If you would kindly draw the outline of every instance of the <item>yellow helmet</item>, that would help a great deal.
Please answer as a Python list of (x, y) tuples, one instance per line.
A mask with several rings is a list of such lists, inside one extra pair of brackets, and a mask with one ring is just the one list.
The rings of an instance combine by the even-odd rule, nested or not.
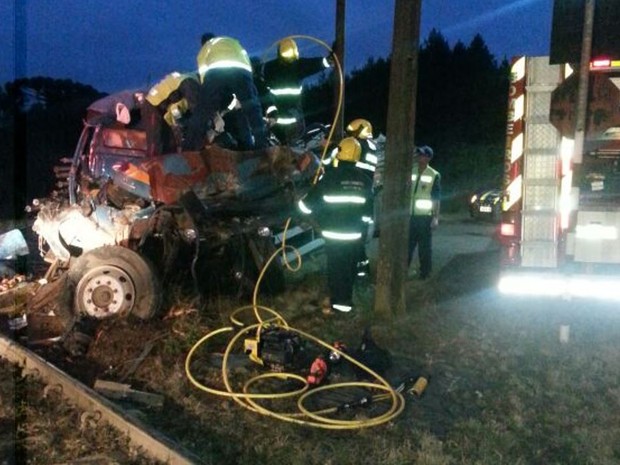
[(172, 93), (178, 89), (185, 76), (177, 72), (173, 72), (167, 75), (150, 89), (145, 98), (150, 103), (154, 106), (157, 106), (169, 97)]
[(358, 118), (351, 121), (346, 128), (347, 133), (351, 136), (356, 137), (362, 139), (370, 139), (374, 136), (372, 135), (373, 130), (372, 126), (370, 122), (362, 118)]
[(361, 156), (362, 149), (360, 143), (353, 137), (348, 137), (343, 139), (342, 139), (338, 146), (336, 157), (339, 161), (355, 162), (359, 161)]
[(296, 43), (293, 39), (287, 38), (279, 42), (278, 50), (278, 54), (280, 58), (289, 63), (295, 61), (299, 59), (299, 51)]

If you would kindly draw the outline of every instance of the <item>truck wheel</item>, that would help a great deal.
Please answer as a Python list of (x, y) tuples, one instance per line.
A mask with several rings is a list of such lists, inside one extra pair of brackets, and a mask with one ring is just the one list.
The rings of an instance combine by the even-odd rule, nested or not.
[(78, 314), (85, 314), (93, 318), (100, 319), (132, 315), (143, 320), (153, 317), (161, 305), (161, 288), (157, 277), (150, 263), (132, 250), (118, 246), (104, 246), (85, 253), (76, 259), (71, 265), (69, 271), (69, 280), (75, 287), (74, 305)]

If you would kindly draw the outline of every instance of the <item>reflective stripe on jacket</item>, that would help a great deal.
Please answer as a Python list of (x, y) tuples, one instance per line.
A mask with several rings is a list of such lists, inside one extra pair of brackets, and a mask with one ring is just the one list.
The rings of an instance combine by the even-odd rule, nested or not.
[(363, 232), (367, 227), (367, 219), (372, 213), (372, 183), (369, 176), (350, 162), (340, 162), (337, 168), (333, 167), (328, 168), (323, 176), (303, 200), (298, 203), (299, 210), (305, 214), (312, 214), (319, 224), (323, 238), (340, 241), (353, 241), (360, 240)]
[(412, 183), (410, 213), (414, 215), (432, 215), (433, 211), (433, 201), (438, 201), (438, 191), (440, 179), (440, 173), (429, 166), (421, 173), (418, 173), (418, 165), (415, 164), (412, 171), (411, 179)]

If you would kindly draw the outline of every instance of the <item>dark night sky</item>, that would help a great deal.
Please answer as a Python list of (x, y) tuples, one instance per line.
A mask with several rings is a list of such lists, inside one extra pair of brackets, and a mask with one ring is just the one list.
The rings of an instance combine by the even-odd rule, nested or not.
[[(128, 88), (147, 86), (172, 71), (186, 71), (194, 69), (201, 34), (206, 31), (238, 38), (252, 56), (271, 57), (275, 41), (289, 35), (308, 35), (330, 44), (334, 39), (335, 0), (17, 0), (1, 0), (0, 5), (0, 84), (22, 77), (43, 76), (77, 81), (107, 92)], [(476, 33), (480, 33), (497, 59), (521, 54), (548, 55), (553, 0), (422, 0), (422, 42), (432, 28), (438, 29), (453, 46), (459, 39), (467, 45)], [(394, 0), (348, 0), (346, 11), (346, 70), (362, 67), (369, 57), (387, 57), (391, 46)], [(302, 56), (325, 55), (324, 49), (310, 40), (298, 40)]]

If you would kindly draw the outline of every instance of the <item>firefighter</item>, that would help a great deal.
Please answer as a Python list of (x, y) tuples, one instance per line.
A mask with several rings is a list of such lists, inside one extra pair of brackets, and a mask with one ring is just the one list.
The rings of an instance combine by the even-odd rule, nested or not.
[(358, 167), (365, 170), (374, 178), (378, 160), (377, 157), (377, 148), (373, 140), (373, 129), (371, 124), (367, 119), (358, 118), (353, 120), (347, 125), (346, 130), (347, 135), (356, 138), (362, 147), (362, 153), (360, 161), (356, 163)]
[(296, 42), (289, 37), (279, 42), (277, 58), (265, 63), (262, 72), (262, 78), (267, 89), (268, 94), (266, 98), (267, 104), (266, 116), (271, 125), (271, 130), (281, 143), (287, 145), (302, 135), (305, 129), (305, 125), (302, 102), (303, 79), (318, 73), (331, 66), (329, 59), (321, 57), (299, 58), (299, 52)]
[[(345, 129), (348, 137), (354, 137), (360, 143), (362, 150), (362, 154), (360, 159), (356, 164), (356, 166), (366, 171), (368, 175), (374, 178), (378, 160), (376, 152), (377, 148), (373, 140), (373, 129), (371, 124), (367, 119), (357, 118), (350, 122)], [(337, 154), (337, 149), (334, 150), (322, 160), (324, 165), (331, 165)]]
[[(356, 164), (357, 167), (365, 171), (373, 181), (373, 197), (372, 201), (373, 221), (370, 223), (374, 223), (374, 196), (376, 193), (374, 189), (375, 181), (375, 172), (377, 164), (377, 148), (373, 140), (373, 129), (371, 124), (367, 119), (358, 118), (353, 120), (347, 125), (345, 129), (348, 136), (355, 137), (360, 144), (362, 151), (361, 158)], [(366, 251), (366, 241), (368, 233), (368, 228), (364, 230), (363, 239), (359, 251), (359, 257), (357, 265), (357, 275), (361, 277), (369, 275), (369, 260)]]
[(338, 153), (332, 169), (327, 170), (307, 196), (299, 201), (298, 206), (302, 213), (313, 215), (319, 226), (324, 239), (327, 259), (327, 282), (330, 300), (328, 305), (329, 309), (344, 312), (352, 311), (352, 301), (353, 287), (356, 276), (356, 266), (359, 255), (359, 245), (362, 240), (371, 212), (372, 181), (364, 172), (355, 166), (361, 155), (361, 146), (355, 138), (349, 137), (342, 140), (338, 146)]
[(434, 154), (432, 148), (427, 146), (415, 148), (414, 155), (414, 161), (411, 178), (412, 182), (410, 211), (411, 215), (410, 220), (408, 264), (412, 261), (413, 255), (417, 246), (420, 265), (419, 279), (424, 280), (428, 278), (432, 269), (432, 230), (436, 228), (438, 224), (440, 206), (441, 186), (441, 177), (439, 172), (428, 165)]
[(240, 108), (229, 112), (224, 120), (228, 132), (234, 137), (238, 150), (248, 150), (267, 147), (267, 130), (262, 115), (262, 109), (256, 86), (254, 82), (251, 63), (247, 52), (237, 40), (230, 37), (205, 35), (205, 40), (197, 56), (197, 63), (201, 86), (199, 107), (194, 129), (199, 140), (205, 140), (207, 131), (214, 128), (218, 116), (234, 98), (239, 100)]
[(181, 124), (181, 119), (185, 117), (185, 124), (189, 124), (189, 118), (193, 116), (199, 99), (199, 89), (198, 76), (194, 73), (182, 74), (174, 71), (166, 76), (149, 90), (144, 99), (142, 110), (142, 118), (146, 132), (147, 148), (147, 156), (151, 156), (180, 151), (183, 145), (183, 138)]

